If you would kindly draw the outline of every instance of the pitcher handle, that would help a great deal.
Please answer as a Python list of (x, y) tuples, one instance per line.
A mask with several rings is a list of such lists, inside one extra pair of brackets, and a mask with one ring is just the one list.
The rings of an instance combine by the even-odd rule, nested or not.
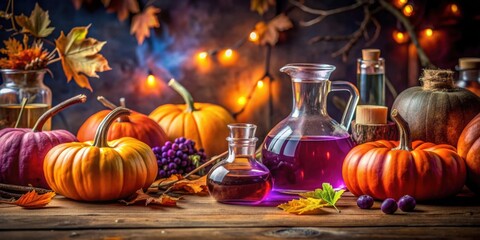
[(341, 121), (341, 125), (343, 125), (344, 126), (347, 131), (349, 128), (355, 112), (356, 107), (359, 101), (359, 94), (358, 90), (355, 86), (355, 85), (349, 82), (345, 81), (331, 81), (331, 91), (347, 91), (351, 94), (350, 95), (347, 105), (342, 117)]

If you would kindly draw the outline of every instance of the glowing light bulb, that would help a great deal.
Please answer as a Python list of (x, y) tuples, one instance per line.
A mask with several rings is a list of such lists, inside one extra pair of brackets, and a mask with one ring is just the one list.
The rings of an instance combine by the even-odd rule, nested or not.
[(208, 53), (206, 52), (201, 52), (198, 54), (198, 58), (202, 60), (204, 60), (208, 57)]
[(237, 99), (237, 103), (242, 106), (244, 106), (246, 104), (247, 100), (247, 98), (243, 96), (242, 96)]
[(430, 28), (428, 28), (424, 30), (425, 35), (428, 37), (432, 37), (433, 35), (433, 30)]
[(249, 40), (252, 42), (256, 42), (258, 39), (258, 34), (254, 31), (252, 31), (249, 36)]
[(261, 80), (260, 79), (257, 83), (257, 88), (261, 89), (262, 87), (263, 89), (264, 84), (265, 83)]
[(227, 49), (226, 51), (225, 49), (224, 55), (225, 57), (230, 58), (231, 58), (233, 54), (233, 50), (231, 49)]
[(403, 8), (403, 14), (408, 17), (412, 16), (414, 11), (414, 9), (412, 5), (409, 4), (407, 5)]
[(451, 12), (454, 13), (454, 14), (458, 12), (458, 5), (454, 4), (451, 4), (450, 7)]
[(401, 8), (409, 1), (407, 0), (396, 0), (395, 2), (394, 0), (394, 4), (397, 8)]
[(150, 74), (149, 74), (147, 78), (146, 82), (149, 87), (154, 87), (156, 84), (156, 79), (154, 75)]
[(405, 43), (408, 41), (408, 35), (405, 33), (398, 31), (393, 31), (393, 32), (392, 36), (395, 41), (400, 44)]

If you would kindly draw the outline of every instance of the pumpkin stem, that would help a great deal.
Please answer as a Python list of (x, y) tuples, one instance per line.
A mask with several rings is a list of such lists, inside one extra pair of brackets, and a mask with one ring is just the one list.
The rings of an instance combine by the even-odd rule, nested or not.
[(194, 101), (190, 93), (186, 90), (184, 86), (183, 86), (174, 79), (172, 78), (168, 83), (169, 86), (173, 88), (176, 92), (182, 96), (184, 100), (187, 105), (185, 112), (192, 112), (197, 110), (194, 106)]
[(129, 109), (121, 107), (118, 107), (113, 110), (102, 120), (97, 129), (95, 134), (94, 141), (92, 146), (100, 148), (105, 147), (109, 147), (107, 141), (107, 135), (109, 128), (114, 121), (121, 116), (129, 115), (131, 111)]
[(393, 109), (391, 113), (391, 116), (397, 125), (399, 131), (400, 137), (399, 146), (393, 149), (397, 150), (405, 150), (409, 151), (413, 150), (412, 145), (410, 130), (408, 123), (403, 117), (399, 114), (397, 109)]
[(20, 123), (24, 110), (28, 100), (28, 98), (23, 98), (21, 103), (21, 107), (18, 117), (17, 115), (17, 120), (15, 124), (14, 128), (17, 128)]
[[(118, 107), (106, 98), (102, 96), (98, 96), (97, 99), (101, 104), (108, 108), (112, 110)], [(119, 122), (130, 122), (130, 120), (128, 116), (124, 115), (122, 117), (121, 115), (118, 119)], [(120, 105), (123, 107), (125, 107), (124, 99), (125, 98), (120, 98)], [(123, 99), (123, 103), (122, 104), (122, 99)]]
[(43, 114), (40, 117), (37, 121), (32, 129), (33, 132), (40, 132), (43, 127), (43, 126), (46, 122), (46, 121), (56, 114), (64, 109), (77, 103), (82, 103), (86, 102), (87, 98), (84, 94), (81, 94), (66, 100), (53, 107)]
[(422, 76), (419, 80), (423, 82), (423, 89), (426, 90), (447, 90), (454, 89), (455, 85), (453, 76), (454, 72), (450, 70), (434, 69), (424, 69), (423, 72)]

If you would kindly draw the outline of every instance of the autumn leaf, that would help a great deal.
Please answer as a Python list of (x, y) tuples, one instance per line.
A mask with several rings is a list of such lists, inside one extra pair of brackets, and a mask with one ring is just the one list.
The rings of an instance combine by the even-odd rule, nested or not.
[(138, 202), (145, 201), (145, 206), (149, 205), (150, 204), (155, 204), (165, 206), (176, 206), (177, 201), (181, 198), (176, 198), (163, 194), (161, 196), (157, 197), (153, 197), (147, 194), (141, 189), (140, 189), (136, 191), (136, 195), (132, 198), (134, 199), (128, 201), (124, 200), (119, 201), (128, 205), (134, 204)]
[(139, 45), (143, 43), (144, 39), (150, 37), (150, 28), (158, 28), (160, 25), (156, 15), (161, 11), (160, 9), (152, 6), (148, 6), (142, 13), (137, 14), (132, 18), (132, 22), (130, 32), (131, 34), (135, 34), (135, 36)]
[(269, 9), (269, 6), (275, 6), (275, 0), (251, 0), (251, 11), (255, 11), (262, 15)]
[(73, 78), (80, 87), (90, 89), (88, 90), (93, 91), (87, 77), (98, 77), (97, 72), (101, 72), (112, 69), (108, 66), (108, 62), (102, 55), (98, 53), (106, 42), (101, 42), (92, 38), (86, 38), (89, 26), (85, 27), (74, 27), (66, 37), (62, 31), (59, 37), (55, 40), (56, 46), (62, 62), (62, 66), (68, 81), (69, 81)]
[(321, 212), (322, 208), (328, 204), (323, 201), (322, 199), (310, 198), (301, 198), (299, 199), (295, 199), (283, 204), (281, 204), (277, 207), (285, 211), (290, 213), (302, 215), (303, 214), (316, 214)]
[(15, 205), (30, 209), (40, 208), (46, 206), (52, 199), (56, 194), (54, 192), (50, 192), (40, 195), (34, 190), (31, 191), (22, 195), (18, 200), (14, 201), (0, 201), (0, 203), (14, 204)]
[(293, 25), (289, 18), (283, 13), (273, 18), (270, 22), (266, 23), (262, 21), (258, 22), (255, 26), (254, 32), (256, 32), (259, 37), (258, 43), (262, 45), (266, 45), (267, 43), (273, 46), (278, 42), (279, 32), (287, 30), (293, 27)]
[(18, 25), (22, 27), (21, 32), (30, 34), (36, 37), (41, 38), (46, 37), (52, 33), (54, 29), (53, 27), (49, 27), (50, 22), (48, 11), (45, 11), (36, 3), (34, 10), (31, 13), (30, 18), (24, 15), (16, 16), (15, 19)]
[(6, 39), (8, 40), (3, 41), (5, 46), (4, 48), (0, 49), (0, 53), (8, 55), (12, 55), (17, 54), (23, 50), (23, 45), (17, 40), (13, 38)]
[(185, 179), (177, 182), (172, 186), (172, 190), (184, 190), (190, 193), (201, 195), (208, 194), (208, 189), (206, 183), (206, 175), (195, 180), (191, 180)]
[(72, 0), (74, 6), (76, 10), (79, 10), (81, 8), (82, 4), (86, 3), (87, 4), (91, 4), (96, 0)]
[(112, 12), (110, 13), (116, 12), (117, 16), (120, 21), (124, 21), (128, 17), (130, 13), (137, 13), (141, 10), (139, 10), (139, 6), (137, 0), (102, 0), (102, 2), (107, 9), (107, 12)]

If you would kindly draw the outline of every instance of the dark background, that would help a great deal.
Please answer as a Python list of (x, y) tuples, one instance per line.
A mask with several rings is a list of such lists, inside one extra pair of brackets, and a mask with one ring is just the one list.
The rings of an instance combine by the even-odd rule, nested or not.
[[(273, 17), (276, 13), (290, 7), (288, 1), (280, 0), (263, 18), (258, 13), (250, 11), (250, 0), (197, 1), (191, 0), (153, 1), (153, 5), (162, 9), (159, 15), (161, 27), (151, 32), (152, 36), (140, 46), (129, 32), (131, 18), (120, 23), (115, 13), (108, 13), (101, 3), (93, 0), (76, 11), (71, 1), (61, 0), (16, 0), (15, 13), (29, 15), (37, 1), (44, 10), (48, 10), (55, 30), (49, 40), (57, 38), (62, 30), (67, 34), (72, 27), (92, 24), (88, 36), (107, 42), (101, 52), (109, 61), (111, 71), (100, 73), (100, 79), (90, 79), (94, 92), (79, 88), (74, 82), (67, 83), (59, 62), (49, 66), (55, 77), (46, 76), (45, 83), (52, 89), (54, 105), (67, 98), (82, 93), (89, 97), (88, 103), (67, 109), (53, 119), (53, 129), (65, 128), (75, 133), (87, 117), (104, 108), (95, 100), (96, 96), (102, 95), (117, 103), (119, 97), (125, 97), (129, 108), (148, 114), (158, 106), (167, 103), (182, 103), (182, 98), (166, 86), (170, 74), (190, 90), (196, 101), (216, 103), (235, 113), (241, 108), (236, 102), (238, 97), (247, 95), (253, 84), (263, 75), (266, 49), (248, 42), (237, 49), (238, 58), (234, 65), (224, 66), (214, 60), (208, 69), (196, 63), (196, 54), (201, 51), (231, 47), (240, 39), (248, 36), (257, 21)], [(348, 60), (344, 63), (340, 57), (332, 58), (330, 54), (343, 46), (344, 42), (327, 42), (308, 44), (308, 39), (318, 35), (346, 35), (355, 31), (362, 19), (362, 10), (329, 17), (322, 22), (310, 27), (302, 27), (297, 23), (314, 17), (295, 9), (288, 13), (294, 24), (294, 28), (281, 34), (279, 43), (273, 48), (270, 71), (274, 78), (272, 86), (274, 113), (270, 118), (268, 111), (268, 85), (256, 91), (244, 112), (238, 116), (238, 121), (256, 123), (259, 127), (258, 135), (261, 140), (272, 126), (289, 114), (291, 107), (292, 97), (290, 79), (277, 70), (285, 64), (294, 62), (327, 63), (338, 67), (330, 79), (356, 82), (356, 58), (360, 57), (365, 41), (361, 41), (351, 50)], [(454, 69), (459, 57), (479, 57), (480, 1), (433, 1), (410, 1), (415, 9), (415, 15), (411, 17), (425, 51), (434, 65), (443, 68)], [(398, 44), (392, 38), (392, 31), (402, 27), (395, 18), (384, 10), (376, 16), (382, 25), (380, 37), (371, 47), (382, 49), (382, 55), (386, 60), (386, 74), (398, 92), (418, 82), (409, 78), (409, 64), (419, 69), (414, 57), (408, 54), (409, 44)], [(343, 0), (339, 1), (305, 1), (309, 6), (330, 9), (354, 3), (354, 1)], [(459, 7), (462, 16), (453, 19), (445, 16), (444, 12), (447, 4), (455, 2)], [(151, 90), (146, 87), (145, 80), (150, 71), (158, 76), (157, 86)], [(427, 27), (434, 27), (434, 38), (425, 39), (420, 31)], [(341, 112), (331, 103), (328, 110), (334, 118), (340, 120)], [(390, 107), (393, 102), (393, 96), (387, 91), (387, 102)], [(4, 31), (0, 31), (2, 40), (8, 37)], [(0, 9), (4, 9), (6, 1), (2, 1)]]

